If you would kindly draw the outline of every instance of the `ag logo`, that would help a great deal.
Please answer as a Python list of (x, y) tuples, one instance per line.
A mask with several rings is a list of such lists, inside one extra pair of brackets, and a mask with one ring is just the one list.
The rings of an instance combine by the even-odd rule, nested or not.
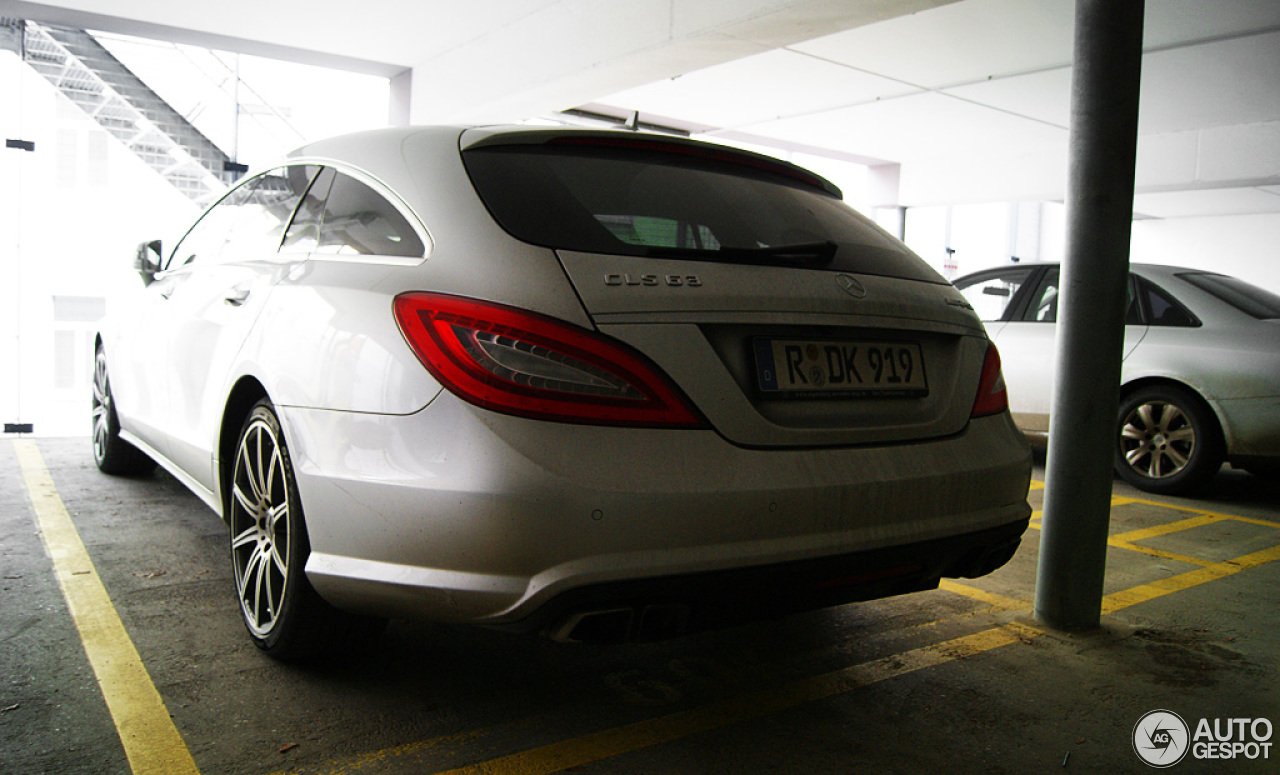
[(1172, 766), (1181, 761), (1188, 752), (1190, 739), (1189, 729), (1184, 721), (1174, 712), (1163, 710), (1154, 710), (1142, 716), (1134, 727), (1132, 741), (1135, 752), (1142, 761), (1155, 768), (1164, 768)]

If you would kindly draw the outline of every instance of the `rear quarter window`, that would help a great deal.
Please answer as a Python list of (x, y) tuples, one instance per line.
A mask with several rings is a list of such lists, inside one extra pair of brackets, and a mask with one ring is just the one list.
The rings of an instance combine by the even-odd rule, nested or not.
[(1178, 274), (1179, 278), (1214, 296), (1228, 304), (1255, 318), (1262, 319), (1280, 319), (1280, 296), (1234, 277), (1208, 272)]

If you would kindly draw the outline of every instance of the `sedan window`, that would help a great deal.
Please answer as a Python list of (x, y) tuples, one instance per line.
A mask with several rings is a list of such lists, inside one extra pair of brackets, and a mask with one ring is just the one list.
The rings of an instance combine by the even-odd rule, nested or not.
[(1280, 296), (1233, 277), (1207, 272), (1178, 274), (1180, 278), (1211, 294), (1251, 316), (1260, 319), (1280, 319)]
[(1140, 280), (1142, 298), (1149, 324), (1154, 326), (1177, 327), (1195, 327), (1200, 325), (1199, 321), (1189, 312), (1161, 289), (1146, 280)]
[(1022, 267), (995, 273), (981, 275), (970, 281), (957, 286), (983, 322), (990, 322), (1003, 320), (1019, 290), (1032, 274), (1032, 267)]
[(1023, 321), (1054, 323), (1057, 319), (1060, 285), (1059, 280), (1060, 272), (1057, 268), (1047, 271), (1032, 297), (1022, 317)]

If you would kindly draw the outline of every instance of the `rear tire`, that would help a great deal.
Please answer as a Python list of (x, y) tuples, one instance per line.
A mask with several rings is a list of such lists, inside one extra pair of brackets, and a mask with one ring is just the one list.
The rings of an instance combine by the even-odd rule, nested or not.
[(334, 609), (317, 594), (304, 574), (310, 546), (292, 465), (278, 418), (271, 403), (265, 399), (255, 404), (238, 437), (228, 499), (231, 557), (241, 617), (254, 643), (268, 655), (279, 660), (300, 660), (331, 655), (354, 643), (365, 620)]
[(104, 350), (99, 346), (96, 350), (92, 400), (92, 439), (94, 459), (97, 466), (104, 473), (121, 476), (138, 476), (151, 473), (157, 466), (152, 459), (120, 437), (120, 426), (114, 403)]
[(1122, 400), (1119, 411), (1115, 452), (1115, 469), (1124, 480), (1145, 491), (1168, 495), (1186, 494), (1204, 487), (1220, 470), (1225, 455), (1222, 434), (1215, 416), (1199, 397), (1187, 390), (1173, 385), (1156, 385), (1136, 390)]

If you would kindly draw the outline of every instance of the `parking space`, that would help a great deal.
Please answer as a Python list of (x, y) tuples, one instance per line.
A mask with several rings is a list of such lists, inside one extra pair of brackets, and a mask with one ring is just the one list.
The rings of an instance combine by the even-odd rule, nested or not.
[[(116, 773), (145, 772), (268, 773), (830, 772), (1143, 772), (1132, 746), (1134, 726), (1147, 711), (1169, 709), (1188, 719), (1265, 718), (1280, 725), (1280, 647), (1275, 632), (1280, 571), (1280, 486), (1262, 479), (1224, 470), (1207, 500), (1153, 498), (1118, 484), (1115, 489), (1102, 629), (1082, 635), (1047, 631), (1032, 619), (1039, 513), (1012, 563), (982, 580), (945, 581), (939, 590), (651, 644), (597, 647), (568, 645), (480, 630), (395, 621), (367, 652), (343, 662), (305, 667), (278, 664), (261, 656), (245, 637), (235, 607), (224, 526), (201, 503), (165, 474), (137, 480), (106, 477), (95, 470), (86, 440), (41, 439), (0, 445), (0, 772)], [(1175, 772), (1276, 772), (1275, 751), (1268, 759), (1184, 759)], [(60, 534), (48, 515), (61, 508), (72, 531)], [(101, 600), (77, 588), (98, 582)], [(1037, 482), (1030, 498), (1038, 510), (1043, 491)], [(66, 549), (79, 541), (83, 557)]]

